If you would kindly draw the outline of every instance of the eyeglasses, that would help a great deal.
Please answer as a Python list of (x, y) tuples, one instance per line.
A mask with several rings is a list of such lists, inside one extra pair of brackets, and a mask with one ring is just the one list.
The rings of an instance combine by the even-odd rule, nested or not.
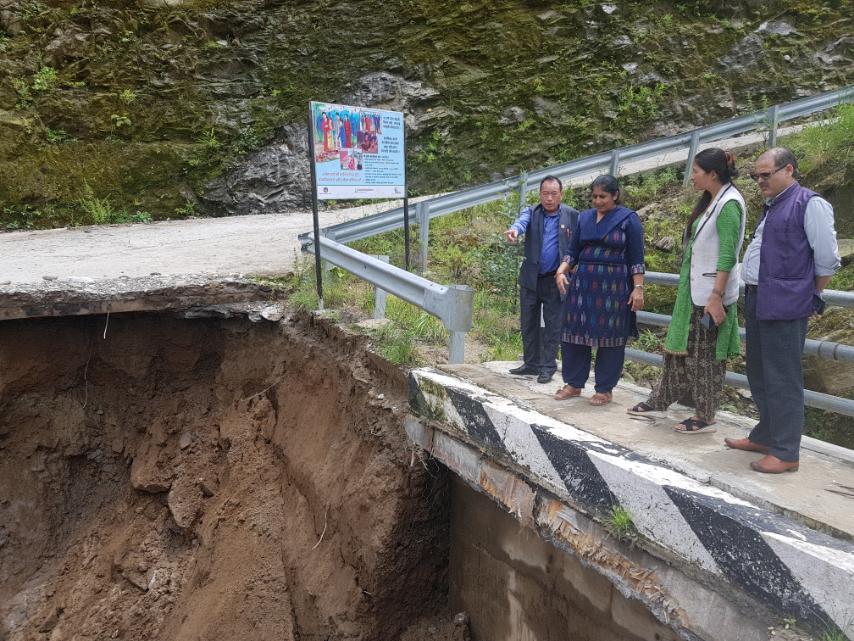
[(750, 176), (755, 182), (766, 181), (773, 175), (786, 168), (785, 164), (783, 167), (780, 167), (770, 172), (763, 172), (759, 173), (751, 172)]

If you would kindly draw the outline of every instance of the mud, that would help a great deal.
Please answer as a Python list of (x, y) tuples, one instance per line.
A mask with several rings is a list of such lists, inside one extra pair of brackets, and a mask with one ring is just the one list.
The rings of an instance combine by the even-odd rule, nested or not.
[(11, 641), (104, 639), (211, 640), (462, 640), (469, 636), (464, 622), (455, 623), (446, 608), (448, 561), (448, 473), (420, 460), (407, 445), (400, 424), (406, 401), (403, 375), (366, 351), (360, 340), (305, 317), (255, 325), (244, 319), (192, 320), (142, 314), (0, 322), (0, 639)]

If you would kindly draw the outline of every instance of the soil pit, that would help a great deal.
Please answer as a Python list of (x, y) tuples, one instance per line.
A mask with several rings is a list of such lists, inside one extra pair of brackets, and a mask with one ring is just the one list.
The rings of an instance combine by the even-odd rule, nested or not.
[(368, 352), (362, 341), (323, 323), (302, 317), (255, 325), (244, 319), (193, 319), (141, 314), (0, 322), (0, 639), (12, 641), (106, 639), (161, 640), (461, 640), (469, 637), (465, 624), (455, 625), (446, 610), (448, 564), (448, 475), (443, 469), (422, 462), (407, 444), (400, 424), (406, 404), (404, 375)]

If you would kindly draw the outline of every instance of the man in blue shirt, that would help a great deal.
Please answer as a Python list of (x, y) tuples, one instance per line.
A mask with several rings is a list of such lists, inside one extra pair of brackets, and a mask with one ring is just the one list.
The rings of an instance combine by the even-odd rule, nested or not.
[[(519, 273), (520, 295), (521, 329), (523, 344), (523, 365), (509, 370), (514, 375), (538, 375), (537, 382), (548, 383), (556, 372), (556, 360), (560, 339), (562, 301), (554, 277), (563, 256), (567, 254), (569, 241), (578, 221), (578, 211), (562, 203), (562, 183), (557, 177), (547, 176), (540, 183), (540, 203), (533, 207), (524, 207), (515, 222), (504, 232), (507, 242), (515, 245), (520, 235), (525, 234), (525, 257)], [(544, 327), (539, 323), (542, 315)]]

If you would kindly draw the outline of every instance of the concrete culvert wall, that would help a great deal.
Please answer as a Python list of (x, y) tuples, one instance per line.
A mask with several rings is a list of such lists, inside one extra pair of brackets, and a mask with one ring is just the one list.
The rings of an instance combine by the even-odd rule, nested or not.
[(359, 341), (306, 319), (255, 325), (244, 319), (188, 320), (154, 314), (4, 322), (0, 330), (0, 639), (111, 639), (348, 639), (381, 640), (422, 638), (409, 627), (420, 618), (441, 615), (430, 624), (431, 639), (464, 639), (468, 632), (446, 616), (449, 505), (447, 472), (414, 459), (400, 426), (406, 401), (402, 374), (367, 353)]

